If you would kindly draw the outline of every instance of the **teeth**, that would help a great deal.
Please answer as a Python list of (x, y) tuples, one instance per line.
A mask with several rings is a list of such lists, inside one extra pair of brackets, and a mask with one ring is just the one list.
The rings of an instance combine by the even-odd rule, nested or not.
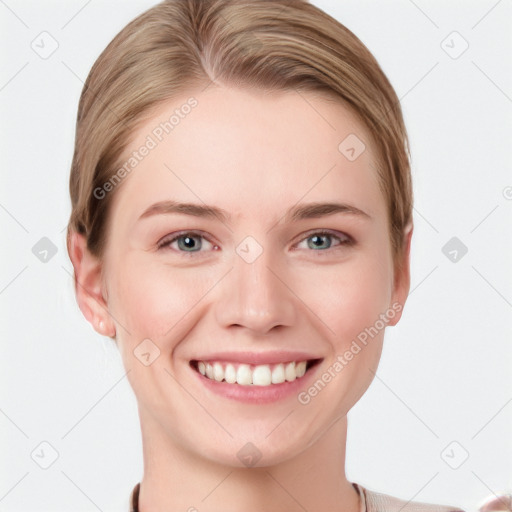
[(248, 385), (252, 384), (252, 376), (250, 366), (246, 364), (241, 364), (238, 368), (236, 375), (237, 379), (236, 379), (238, 384), (243, 385)]
[(265, 386), (269, 386), (271, 383), (271, 371), (269, 365), (261, 365), (263, 366), (258, 366), (253, 370), (252, 377), (252, 382), (254, 385)]
[(197, 366), (200, 373), (208, 378), (219, 382), (224, 381), (231, 384), (235, 383), (246, 386), (249, 385), (268, 386), (272, 384), (280, 384), (286, 381), (291, 382), (305, 374), (307, 362), (305, 361), (277, 364), (272, 367), (269, 365), (261, 365), (253, 366), (246, 364), (237, 364), (227, 363), (224, 367), (223, 363), (215, 362), (211, 364), (203, 361), (199, 361)]
[(296, 377), (295, 366), (295, 362), (291, 362), (286, 365), (285, 370), (285, 377), (287, 381), (294, 381)]
[(272, 384), (277, 384), (285, 382), (285, 373), (284, 366), (283, 364), (279, 364), (274, 367), (274, 368), (271, 375), (271, 380)]
[(213, 375), (215, 380), (218, 381), (222, 381), (224, 378), (224, 371), (222, 365), (219, 363), (214, 363), (213, 368)]
[(237, 373), (235, 367), (231, 364), (227, 364), (225, 371), (224, 376), (225, 381), (232, 384), (236, 382), (237, 380)]
[(305, 361), (304, 361), (297, 363), (295, 369), (297, 378), (299, 378), (303, 376), (305, 374), (306, 370), (306, 366), (307, 362)]

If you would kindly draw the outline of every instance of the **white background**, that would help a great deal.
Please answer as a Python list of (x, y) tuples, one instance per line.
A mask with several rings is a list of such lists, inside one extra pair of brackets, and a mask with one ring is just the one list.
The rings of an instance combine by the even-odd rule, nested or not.
[[(512, 189), (511, 156), (512, 108), (511, 38), (512, 2), (505, 0), (430, 2), (425, 0), (347, 1), (313, 1), (353, 31), (372, 50), (400, 97), (411, 141), (415, 202), (411, 292), (400, 325), (387, 330), (383, 356), (375, 382), (349, 415), (347, 477), (371, 489), (409, 500), (456, 505), (470, 512), (495, 493), (512, 492), (512, 292), (511, 251)], [(142, 475), (142, 455), (136, 403), (113, 342), (96, 334), (78, 311), (72, 288), (72, 268), (65, 249), (65, 230), (70, 210), (68, 183), (78, 99), (86, 76), (101, 51), (128, 21), (155, 3), (141, 0), (43, 1), (0, 0), (2, 59), (0, 84), (1, 154), (0, 224), (2, 229), (2, 264), (0, 268), (0, 303), (3, 314), (0, 365), (0, 430), (1, 438), (0, 511), (60, 511), (127, 510), (128, 494)], [(51, 444), (60, 456), (46, 471), (30, 457), (43, 440)], [(58, 50), (44, 60), (30, 46), (46, 30), (58, 43)], [(47, 237), (58, 247), (56, 255), (44, 264), (31, 251), (40, 238)], [(468, 247), (468, 253), (454, 264), (441, 249), (454, 235)], [(470, 47), (457, 58), (451, 58), (463, 48), (465, 39)], [(450, 468), (462, 460), (467, 451), (468, 457), (457, 469)], [(52, 451), (42, 446), (47, 458)]]

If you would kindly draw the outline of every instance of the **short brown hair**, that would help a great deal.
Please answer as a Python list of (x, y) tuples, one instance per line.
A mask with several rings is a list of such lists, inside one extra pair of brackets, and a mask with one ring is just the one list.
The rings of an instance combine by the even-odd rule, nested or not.
[(116, 190), (99, 200), (93, 192), (107, 182), (115, 172), (121, 156), (137, 127), (158, 105), (190, 90), (210, 83), (212, 79), (229, 84), (275, 90), (319, 91), (333, 95), (350, 108), (366, 126), (377, 151), (379, 183), (388, 207), (392, 248), (395, 264), (401, 265), (399, 254), (404, 242), (403, 230), (412, 219), (412, 192), (408, 140), (399, 101), (393, 88), (372, 54), (354, 34), (339, 22), (305, 0), (166, 0), (148, 10), (129, 23), (110, 43), (95, 62), (86, 80), (80, 99), (77, 118), (75, 148), (70, 176), (71, 214), (68, 226), (68, 249), (71, 230), (85, 235), (90, 252), (100, 258), (105, 245), (109, 207)]

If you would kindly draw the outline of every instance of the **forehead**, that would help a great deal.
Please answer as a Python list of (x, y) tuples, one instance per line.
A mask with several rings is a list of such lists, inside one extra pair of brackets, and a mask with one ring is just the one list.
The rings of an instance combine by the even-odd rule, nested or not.
[(217, 205), (233, 213), (234, 217), (243, 217), (255, 212), (276, 212), (301, 200), (314, 201), (345, 200), (379, 216), (385, 206), (378, 185), (374, 152), (367, 130), (354, 114), (340, 102), (319, 93), (290, 91), (269, 93), (259, 90), (210, 86), (204, 91), (192, 92), (159, 105), (134, 134), (121, 160), (128, 170), (114, 200), (132, 223), (150, 203), (172, 199)]

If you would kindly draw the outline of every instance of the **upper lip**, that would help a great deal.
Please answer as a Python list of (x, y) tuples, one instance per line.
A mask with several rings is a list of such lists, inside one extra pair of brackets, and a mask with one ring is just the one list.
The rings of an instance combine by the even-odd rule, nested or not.
[(207, 355), (194, 358), (193, 361), (222, 361), (235, 363), (250, 364), (255, 365), (284, 363), (294, 361), (305, 361), (319, 359), (323, 359), (316, 355), (298, 351), (288, 351), (256, 352), (232, 352), (218, 352)]

